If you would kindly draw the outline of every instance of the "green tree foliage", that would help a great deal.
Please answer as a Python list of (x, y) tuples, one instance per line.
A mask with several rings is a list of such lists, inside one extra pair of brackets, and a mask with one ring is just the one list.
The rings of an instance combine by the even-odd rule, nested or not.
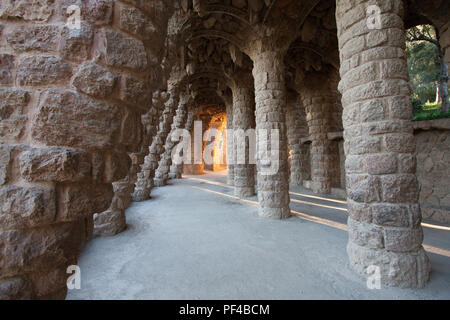
[[(440, 75), (440, 62), (438, 48), (433, 43), (426, 41), (420, 41), (412, 40), (408, 34), (412, 32), (410, 28), (407, 33), (407, 43), (406, 53), (410, 79), (410, 83), (412, 88), (412, 95), (413, 101), (419, 101), (423, 105), (427, 102), (435, 101), (437, 88)], [(430, 36), (435, 38), (431, 29), (429, 32)]]

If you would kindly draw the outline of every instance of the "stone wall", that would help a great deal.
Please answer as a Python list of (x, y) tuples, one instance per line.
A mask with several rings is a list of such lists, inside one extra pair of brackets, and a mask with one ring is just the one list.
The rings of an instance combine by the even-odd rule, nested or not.
[(449, 181), (450, 173), (450, 119), (440, 119), (442, 120), (423, 121), (414, 123), (416, 144), (417, 168), (417, 175), (420, 187), (420, 203), (423, 217), (442, 223), (450, 224), (450, 185)]
[[(163, 1), (61, 0), (22, 0), (18, 1), (2, 1), (0, 8), (0, 141), (0, 298), (64, 298), (66, 291), (67, 267), (76, 263), (80, 250), (92, 232), (92, 214), (109, 209), (113, 195), (112, 183), (123, 178), (128, 174), (131, 163), (128, 154), (139, 151), (142, 135), (141, 115), (150, 109), (152, 90), (159, 76), (170, 3)], [(81, 22), (79, 27), (68, 23), (70, 4), (79, 7)]]

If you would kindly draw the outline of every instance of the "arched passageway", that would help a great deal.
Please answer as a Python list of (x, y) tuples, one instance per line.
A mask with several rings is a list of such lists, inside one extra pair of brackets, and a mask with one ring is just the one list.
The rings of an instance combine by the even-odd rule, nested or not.
[[(294, 195), (307, 193), (325, 209), (336, 194), (347, 198), (349, 236), (347, 250), (350, 266), (363, 276), (372, 265), (379, 268), (382, 283), (387, 286), (421, 288), (428, 282), (431, 268), (424, 246), (414, 141), (405, 52), (405, 27), (424, 20), (434, 24), (440, 32), (446, 62), (450, 62), (450, 35), (448, 2), (444, 1), (396, 0), (278, 0), (181, 0), (161, 1), (89, 0), (51, 1), (41, 0), (41, 6), (31, 5), (31, 1), (10, 1), (0, 8), (1, 53), (0, 194), (2, 201), (0, 221), (0, 298), (65, 298), (66, 292), (67, 266), (75, 265), (82, 249), (94, 235), (114, 235), (126, 229), (126, 209), (134, 202), (154, 201), (153, 190), (187, 174), (200, 174), (206, 169), (227, 168), (226, 182), (233, 199), (253, 204), (259, 217), (281, 220), (297, 214), (293, 208), (303, 201)], [(278, 225), (272, 220), (265, 225), (267, 232)], [(276, 222), (284, 227), (294, 219)], [(204, 163), (210, 153), (213, 163)], [(199, 138), (194, 134), (201, 123)]]

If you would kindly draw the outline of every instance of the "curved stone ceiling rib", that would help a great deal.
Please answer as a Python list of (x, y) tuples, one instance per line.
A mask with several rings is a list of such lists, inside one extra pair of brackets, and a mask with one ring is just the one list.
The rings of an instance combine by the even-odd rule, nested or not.
[(212, 4), (214, 5), (207, 5), (205, 9), (206, 13), (210, 14), (215, 13), (226, 14), (232, 16), (237, 19), (249, 25), (251, 25), (250, 24), (247, 12), (244, 11), (236, 8), (232, 6), (216, 4)]
[(230, 42), (239, 48), (243, 48), (243, 42), (239, 39), (233, 35), (227, 32), (220, 30), (215, 30), (203, 29), (201, 30), (197, 30), (190, 34), (186, 40), (187, 44), (188, 43), (193, 40), (198, 38), (202, 38), (212, 39), (217, 38), (224, 39)]

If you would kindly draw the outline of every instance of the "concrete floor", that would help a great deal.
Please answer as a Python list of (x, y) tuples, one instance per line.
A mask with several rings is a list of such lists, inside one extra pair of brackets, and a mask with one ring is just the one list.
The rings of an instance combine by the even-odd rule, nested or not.
[(264, 219), (257, 217), (256, 196), (245, 202), (232, 198), (233, 190), (225, 185), (226, 176), (224, 172), (171, 181), (171, 185), (153, 190), (152, 200), (134, 204), (127, 211), (128, 230), (114, 237), (93, 239), (86, 247), (79, 261), (82, 276), (81, 289), (69, 291), (68, 299), (450, 299), (450, 230), (425, 227), (425, 243), (428, 249), (433, 268), (432, 279), (426, 288), (419, 290), (388, 288), (368, 290), (365, 279), (355, 274), (349, 267), (345, 248), (347, 241), (345, 204), (334, 200), (311, 198), (312, 193), (304, 189), (293, 189), (291, 208), (304, 216), (280, 221)]

